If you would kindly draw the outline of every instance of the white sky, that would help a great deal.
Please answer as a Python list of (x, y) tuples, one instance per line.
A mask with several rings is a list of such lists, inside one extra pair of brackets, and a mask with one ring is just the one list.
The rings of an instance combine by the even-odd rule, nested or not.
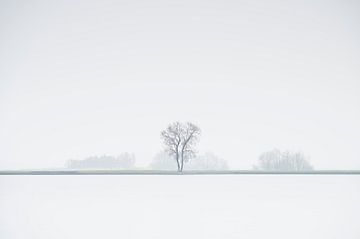
[(199, 148), (200, 152), (210, 151), (225, 159), (233, 169), (250, 169), (262, 152), (276, 147), (282, 150), (300, 150), (306, 154), (316, 168), (360, 169), (360, 3), (354, 0), (340, 1), (223, 1), (186, 0), (182, 1), (114, 1), (57, 1), (37, 0), (27, 1), (1, 0), (0, 5), (0, 169), (48, 167), (62, 166), (69, 157), (79, 159), (96, 154), (119, 154), (126, 151), (135, 153), (138, 166), (146, 166), (162, 147), (159, 135), (161, 130), (174, 121), (192, 121), (202, 128), (203, 133)]

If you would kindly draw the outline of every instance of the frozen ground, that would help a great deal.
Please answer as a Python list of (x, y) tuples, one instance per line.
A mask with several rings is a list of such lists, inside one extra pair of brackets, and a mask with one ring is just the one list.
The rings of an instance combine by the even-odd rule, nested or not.
[(0, 176), (0, 239), (25, 239), (29, 238), (46, 239), (139, 238), (169, 239), (178, 238), (199, 238), (210, 239), (214, 238), (229, 239), (233, 238), (260, 239), (266, 238), (283, 239), (305, 238), (316, 239), (360, 239), (360, 175), (206, 175), (154, 176), (119, 175), (115, 176), (104, 175), (102, 176)]

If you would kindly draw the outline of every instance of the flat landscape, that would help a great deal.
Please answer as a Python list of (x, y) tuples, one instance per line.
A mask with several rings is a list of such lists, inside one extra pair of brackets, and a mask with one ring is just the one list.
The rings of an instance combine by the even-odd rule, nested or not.
[(185, 175), (128, 175), (82, 175), (4, 175), (0, 176), (0, 238), (22, 239), (27, 238), (47, 239), (110, 238), (152, 238), (157, 239), (182, 238), (234, 238), (260, 239), (267, 238), (286, 239), (291, 238), (298, 239), (309, 238), (356, 239), (360, 238), (360, 229), (358, 223), (360, 219), (360, 175), (268, 175), (264, 174), (248, 175), (231, 174)]

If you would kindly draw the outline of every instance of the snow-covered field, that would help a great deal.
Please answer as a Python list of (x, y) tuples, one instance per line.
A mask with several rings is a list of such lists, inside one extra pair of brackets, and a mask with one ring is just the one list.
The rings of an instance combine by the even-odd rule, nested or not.
[(130, 175), (104, 176), (0, 176), (0, 239), (53, 239), (138, 238), (170, 239), (181, 238), (228, 239), (232, 238), (261, 239), (265, 238), (284, 239), (305, 239), (360, 239), (360, 175), (198, 175), (158, 176), (154, 175), (142, 176)]

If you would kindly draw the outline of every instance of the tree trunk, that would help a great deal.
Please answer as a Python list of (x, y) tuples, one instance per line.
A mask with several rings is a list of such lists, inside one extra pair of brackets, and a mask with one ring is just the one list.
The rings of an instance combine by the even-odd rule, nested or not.
[(181, 168), (180, 172), (184, 171), (183, 170), (184, 165), (184, 161), (183, 152), (181, 155)]
[(179, 172), (183, 171), (182, 170), (182, 168), (179, 161), (179, 155), (176, 155), (176, 159), (178, 171)]

